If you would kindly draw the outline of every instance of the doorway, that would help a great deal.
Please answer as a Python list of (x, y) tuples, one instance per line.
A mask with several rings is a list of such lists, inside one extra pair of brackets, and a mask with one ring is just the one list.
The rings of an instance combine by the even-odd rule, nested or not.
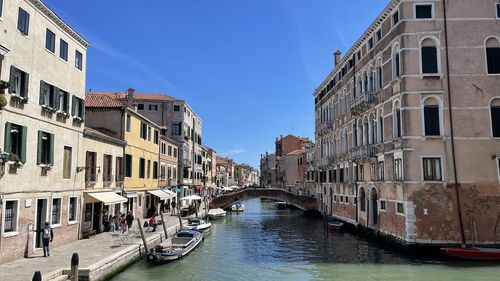
[(97, 233), (100, 233), (101, 231), (100, 224), (101, 226), (101, 217), (102, 203), (94, 203), (93, 218), (93, 225), (92, 229), (97, 231)]
[(41, 231), (44, 226), (45, 222), (47, 222), (47, 208), (48, 200), (46, 199), (37, 199), (36, 220), (35, 231), (36, 229), (35, 240), (35, 248), (42, 248), (42, 240)]
[(372, 216), (372, 222), (373, 226), (376, 226), (378, 223), (378, 198), (376, 189), (372, 189), (371, 192), (371, 198)]

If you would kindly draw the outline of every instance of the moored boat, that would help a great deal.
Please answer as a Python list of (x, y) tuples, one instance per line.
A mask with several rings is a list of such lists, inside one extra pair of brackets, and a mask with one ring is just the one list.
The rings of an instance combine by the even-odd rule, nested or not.
[(280, 201), (276, 203), (277, 208), (280, 209), (286, 209), (288, 205), (287, 203), (283, 201)]
[(208, 214), (209, 218), (213, 219), (225, 217), (227, 212), (220, 208), (216, 208), (218, 209), (210, 209), (208, 212)]
[(236, 203), (231, 206), (231, 211), (238, 212), (243, 212), (245, 208), (245, 205), (240, 203)]
[(170, 262), (175, 260), (180, 259), (186, 255), (196, 247), (203, 239), (203, 233), (199, 231), (195, 230), (185, 230), (178, 232), (175, 236), (171, 238), (171, 241), (160, 244), (155, 247), (151, 249), (147, 256), (148, 260), (149, 261), (154, 264), (162, 264)]
[(443, 253), (450, 257), (456, 258), (476, 260), (500, 260), (500, 249), (496, 248), (473, 247), (469, 248), (453, 247), (445, 247), (440, 249)]
[(331, 230), (340, 230), (342, 228), (343, 224), (342, 222), (338, 221), (329, 221), (328, 223), (327, 221), (328, 228)]
[(203, 219), (195, 218), (190, 218), (192, 219), (188, 219), (188, 223), (185, 227), (186, 229), (202, 231), (208, 231), (211, 227), (211, 223), (209, 222), (204, 221)]

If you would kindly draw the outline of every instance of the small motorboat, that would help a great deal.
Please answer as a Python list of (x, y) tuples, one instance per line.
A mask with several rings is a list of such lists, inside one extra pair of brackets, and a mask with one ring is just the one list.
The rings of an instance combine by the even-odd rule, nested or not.
[(280, 201), (276, 203), (277, 208), (281, 210), (285, 209), (289, 206), (288, 205), (287, 203), (283, 201)]
[(333, 230), (340, 230), (342, 228), (343, 224), (343, 222), (337, 221), (328, 221), (327, 223), (328, 229)]
[(500, 260), (500, 249), (496, 248), (472, 247), (468, 248), (454, 247), (445, 247), (440, 249), (443, 253), (450, 257), (475, 260)]
[(245, 208), (245, 205), (240, 203), (236, 203), (231, 206), (231, 211), (238, 212), (243, 212)]
[(211, 224), (210, 222), (206, 222), (202, 219), (196, 218), (190, 218), (192, 219), (188, 219), (188, 223), (185, 227), (186, 229), (202, 231), (203, 232), (207, 231), (211, 228)]
[(149, 262), (156, 264), (164, 264), (175, 260), (180, 259), (186, 255), (194, 249), (203, 239), (203, 233), (199, 231), (195, 230), (184, 230), (179, 232), (169, 241), (162, 243), (151, 249), (147, 256)]
[(208, 214), (209, 218), (213, 219), (225, 217), (227, 212), (220, 208), (216, 208), (218, 209), (210, 209), (208, 212)]

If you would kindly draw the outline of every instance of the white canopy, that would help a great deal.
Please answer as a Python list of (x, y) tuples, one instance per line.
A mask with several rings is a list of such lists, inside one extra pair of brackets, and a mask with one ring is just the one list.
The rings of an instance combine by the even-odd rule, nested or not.
[(166, 189), (162, 190), (162, 191), (170, 195), (171, 196), (175, 197), (176, 195), (176, 193)]
[(104, 203), (105, 205), (109, 205), (114, 204), (126, 202), (129, 200), (113, 192), (109, 191), (108, 192), (104, 192), (88, 193), (86, 194), (93, 198)]
[(161, 190), (157, 189), (153, 190), (148, 190), (147, 192), (153, 195), (158, 197), (162, 200), (164, 201), (174, 197), (174, 196), (171, 195)]
[(230, 187), (223, 187), (222, 190), (225, 191), (232, 191), (234, 190)]
[(195, 195), (189, 195), (191, 196), (187, 196), (180, 199), (181, 200), (197, 200), (202, 199), (202, 197)]

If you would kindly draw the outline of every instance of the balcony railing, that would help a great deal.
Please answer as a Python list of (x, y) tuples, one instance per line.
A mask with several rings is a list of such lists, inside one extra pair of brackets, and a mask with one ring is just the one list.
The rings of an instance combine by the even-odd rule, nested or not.
[(114, 177), (112, 176), (114, 175), (108, 174), (104, 174), (103, 177), (103, 182), (106, 184), (108, 184), (112, 182)]
[(117, 176), (116, 174), (115, 180), (117, 184), (119, 184), (124, 182), (124, 175), (122, 175), (118, 174)]
[(329, 159), (327, 158), (323, 158), (317, 161), (318, 166), (323, 167), (328, 165), (329, 161)]
[(351, 149), (351, 157), (353, 160), (357, 160), (368, 159), (376, 156), (376, 146), (372, 144), (368, 144), (370, 145), (365, 145), (356, 147)]
[(333, 121), (327, 121), (322, 123), (317, 126), (317, 132), (319, 132), (321, 134), (325, 134), (332, 130), (333, 128)]
[(358, 115), (362, 113), (373, 106), (376, 105), (377, 101), (377, 96), (372, 93), (366, 93), (352, 101), (350, 105), (350, 110), (353, 115)]
[(97, 173), (93, 173), (89, 171), (87, 171), (85, 175), (85, 183), (90, 184), (95, 183), (97, 180)]

